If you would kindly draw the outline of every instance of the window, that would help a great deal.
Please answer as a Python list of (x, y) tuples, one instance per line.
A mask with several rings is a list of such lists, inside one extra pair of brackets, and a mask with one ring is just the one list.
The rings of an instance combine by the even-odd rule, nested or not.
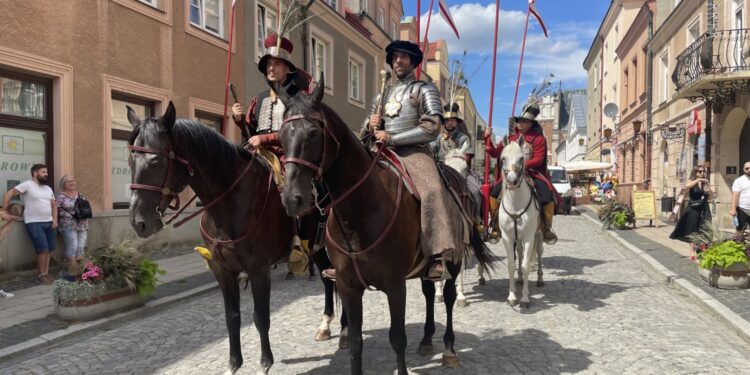
[(223, 21), (223, 0), (190, 0), (190, 22), (191, 24), (219, 37), (223, 37), (224, 32)]
[(666, 51), (660, 55), (660, 76), (661, 76), (659, 84), (660, 84), (660, 104), (668, 100), (669, 94), (669, 85), (670, 75), (668, 69), (669, 69), (668, 58), (668, 52)]
[(52, 150), (51, 82), (44, 79), (7, 72), (0, 71), (0, 139), (2, 143), (0, 147), (0, 189), (3, 193), (9, 189), (30, 178), (30, 169), (33, 164), (43, 163), (51, 167), (48, 169), (50, 185), (54, 185)]
[(697, 18), (688, 28), (687, 32), (688, 34), (687, 42), (687, 46), (689, 46), (696, 40), (700, 37), (700, 26), (699, 22), (700, 18)]
[(380, 7), (378, 7), (377, 12), (377, 24), (380, 28), (384, 30), (385, 29), (384, 12), (382, 8)]
[(633, 91), (633, 96), (631, 100), (633, 102), (636, 100), (640, 93), (638, 74), (639, 73), (638, 66), (638, 60), (637, 56), (635, 57), (634, 57), (632, 61), (633, 69), (633, 83), (632, 87)]
[(150, 6), (158, 9), (159, 7), (158, 0), (137, 0), (139, 1), (146, 4)]
[(130, 185), (131, 181), (131, 174), (128, 163), (129, 150), (127, 149), (128, 141), (132, 128), (127, 116), (127, 106), (130, 106), (136, 113), (138, 117), (142, 119), (155, 116), (155, 102), (144, 100), (117, 93), (112, 93), (112, 114), (111, 125), (112, 131), (111, 135), (112, 139), (111, 144), (111, 189), (113, 209), (128, 209), (131, 195)]
[(629, 86), (629, 70), (627, 67), (624, 71), (623, 79), (623, 83), (625, 87), (621, 95), (624, 100), (625, 105), (629, 104), (630, 101), (629, 94), (631, 90)]
[(364, 78), (365, 68), (364, 59), (350, 52), (349, 59), (349, 98), (357, 102), (356, 104), (364, 104)]
[(332, 73), (333, 55), (333, 38), (324, 33), (311, 24), (310, 41), (310, 46), (309, 50), (311, 65), (311, 73), (315, 80), (319, 80), (322, 73), (325, 78), (325, 87), (327, 95), (333, 95), (333, 85), (334, 77)]
[(259, 4), (257, 8), (256, 16), (257, 28), (256, 32), (257, 36), (256, 55), (256, 61), (259, 61), (262, 56), (266, 54), (264, 42), (269, 33), (272, 33), (277, 23), (277, 19), (276, 14), (264, 6)]
[(222, 134), (222, 119), (221, 115), (218, 115), (206, 112), (200, 111), (196, 111), (195, 114), (196, 119), (202, 124), (207, 126), (211, 128), (217, 132), (217, 133)]
[(332, 8), (335, 10), (337, 10), (337, 0), (324, 0), (326, 4), (327, 4)]
[(360, 0), (360, 12), (361, 14), (365, 14), (368, 13), (368, 0)]
[(737, 67), (743, 67), (746, 65), (743, 56), (743, 48), (745, 41), (744, 34), (740, 34), (744, 28), (744, 3), (735, 0), (734, 7), (735, 5), (733, 26), (736, 31), (730, 33), (729, 41), (733, 46), (733, 60), (730, 65)]
[(390, 36), (392, 40), (396, 40), (398, 39), (397, 34), (397, 26), (395, 21), (391, 21), (390, 34)]

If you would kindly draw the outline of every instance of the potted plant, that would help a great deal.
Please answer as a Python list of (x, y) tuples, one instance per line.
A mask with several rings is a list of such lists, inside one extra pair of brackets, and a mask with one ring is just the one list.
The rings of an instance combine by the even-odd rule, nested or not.
[(741, 238), (729, 238), (710, 222), (705, 222), (699, 232), (688, 237), (697, 245), (706, 249), (698, 254), (699, 264), (699, 273), (700, 277), (714, 287), (725, 289), (742, 289), (747, 288), (750, 278), (748, 278), (748, 244)]
[(627, 229), (631, 225), (635, 225), (635, 215), (633, 211), (629, 206), (621, 204), (616, 199), (608, 198), (604, 201), (604, 205), (600, 208), (598, 215), (604, 229), (610, 229), (614, 226), (617, 229)]
[(156, 263), (147, 259), (145, 254), (139, 251), (131, 242), (126, 241), (116, 245), (92, 250), (87, 255), (87, 259), (80, 273), (75, 273), (53, 283), (53, 298), (58, 316), (64, 320), (92, 320), (119, 311), (144, 304), (146, 297), (155, 293), (159, 275), (165, 274), (164, 270), (160, 269)]

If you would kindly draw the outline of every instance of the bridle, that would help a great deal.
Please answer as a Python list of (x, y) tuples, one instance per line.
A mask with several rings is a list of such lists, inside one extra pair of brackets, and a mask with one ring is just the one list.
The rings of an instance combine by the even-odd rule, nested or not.
[[(160, 202), (156, 209), (160, 216), (163, 217), (167, 208), (175, 210), (180, 210), (180, 200), (178, 192), (172, 190), (169, 186), (174, 173), (174, 162), (176, 161), (184, 165), (187, 169), (190, 176), (194, 176), (194, 170), (187, 160), (175, 154), (171, 149), (171, 145), (165, 150), (132, 145), (126, 146), (131, 152), (138, 152), (157, 155), (166, 158), (168, 163), (165, 177), (161, 186), (142, 184), (134, 182), (130, 184), (130, 190), (144, 190), (157, 192), (162, 194)], [(174, 200), (175, 205), (171, 205)]]
[(338, 155), (340, 150), (340, 143), (333, 132), (329, 129), (323, 116), (319, 111), (308, 115), (298, 114), (284, 119), (281, 126), (283, 126), (290, 122), (302, 120), (319, 124), (326, 134), (332, 138), (336, 146), (336, 151), (334, 157), (326, 164), (326, 151), (327, 151), (325, 138), (323, 145), (322, 159), (320, 165), (302, 158), (290, 157), (285, 156), (282, 162), (285, 166), (287, 163), (298, 164), (314, 170), (316, 174), (315, 180), (321, 180), (324, 172)]

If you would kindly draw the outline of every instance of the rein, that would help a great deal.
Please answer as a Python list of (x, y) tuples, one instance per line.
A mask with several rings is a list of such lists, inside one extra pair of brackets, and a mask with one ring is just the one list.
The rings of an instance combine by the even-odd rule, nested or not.
[[(188, 172), (191, 177), (194, 175), (194, 171), (189, 162), (185, 159), (176, 155), (171, 149), (163, 150), (156, 149), (132, 145), (127, 145), (128, 150), (145, 153), (158, 155), (167, 158), (168, 162), (167, 171), (162, 186), (149, 185), (145, 184), (131, 183), (130, 190), (144, 190), (157, 192), (163, 194), (157, 210), (163, 217), (164, 213), (159, 210), (164, 204), (166, 198), (166, 208), (170, 208), (176, 210), (180, 210), (180, 199), (178, 193), (171, 190), (168, 186), (173, 174), (173, 169), (175, 160), (183, 164), (188, 170)], [(173, 206), (171, 205), (172, 201), (177, 203)]]
[[(518, 234), (518, 222), (521, 218), (528, 210), (530, 208), (531, 204), (534, 199), (534, 195), (531, 190), (529, 196), (530, 194), (529, 200), (524, 209), (519, 212), (514, 214), (509, 212), (505, 206), (504, 199), (501, 202), (501, 206), (506, 214), (513, 219), (514, 231), (514, 245), (513, 247), (514, 251), (517, 251)], [(529, 186), (530, 190), (532, 188)], [(505, 196), (505, 193), (502, 194)]]
[[(342, 246), (334, 240), (330, 233), (329, 227), (326, 224), (325, 234), (327, 242), (340, 253), (347, 256), (352, 260), (355, 272), (358, 279), (365, 289), (373, 291), (378, 290), (369, 285), (364, 279), (358, 261), (358, 257), (367, 253), (378, 246), (386, 237), (395, 223), (399, 213), (403, 191), (404, 182), (400, 176), (399, 181), (395, 206), (393, 213), (387, 225), (375, 241), (363, 250), (358, 252), (348, 251)], [(323, 212), (330, 212), (340, 203), (346, 199), (364, 183), (370, 176), (374, 170), (382, 154), (385, 145), (379, 144), (378, 149), (368, 169), (363, 176), (340, 196), (333, 200), (320, 211)], [(313, 116), (307, 116), (300, 114), (291, 116), (283, 121), (283, 124), (293, 121), (300, 120), (305, 120), (309, 122), (317, 121), (321, 125), (325, 133), (329, 135), (334, 141), (336, 145), (336, 154), (334, 158), (338, 157), (340, 149), (340, 143), (328, 126), (323, 116), (317, 113)], [(323, 158), (323, 162), (319, 165), (300, 158), (288, 157), (283, 161), (284, 164), (291, 163), (302, 165), (311, 169), (317, 173), (316, 180), (322, 180), (325, 169), (323, 163), (326, 159), (325, 141), (324, 140)], [(313, 206), (299, 216), (303, 216), (318, 207)]]

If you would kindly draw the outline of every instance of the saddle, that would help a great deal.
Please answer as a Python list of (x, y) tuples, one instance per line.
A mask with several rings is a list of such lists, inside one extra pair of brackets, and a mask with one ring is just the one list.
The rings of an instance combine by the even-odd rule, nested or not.
[(275, 182), (279, 192), (283, 191), (283, 184), (284, 180), (283, 167), (282, 163), (278, 156), (271, 151), (263, 147), (258, 147), (255, 151), (259, 157), (263, 160), (270, 171), (273, 175), (274, 182)]
[(379, 146), (383, 148), (379, 165), (388, 169), (399, 177), (401, 177), (404, 184), (408, 191), (419, 201), (421, 200), (417, 188), (405, 167), (400, 157), (392, 150), (384, 146)]

